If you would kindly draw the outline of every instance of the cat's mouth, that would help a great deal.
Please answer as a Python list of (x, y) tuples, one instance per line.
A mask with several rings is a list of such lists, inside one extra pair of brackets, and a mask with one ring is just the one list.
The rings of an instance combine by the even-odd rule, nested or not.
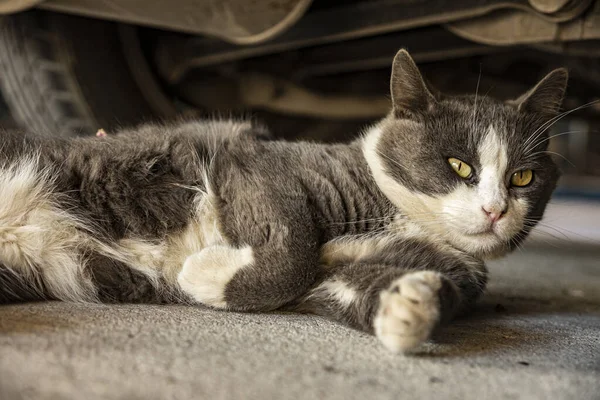
[(479, 230), (474, 231), (470, 231), (464, 232), (465, 235), (471, 237), (472, 237), (493, 236), (498, 237), (498, 235), (495, 229), (495, 225), (491, 225), (487, 227)]
[(511, 239), (508, 238), (508, 232), (500, 226), (494, 224), (490, 226), (460, 232), (460, 234), (451, 236), (448, 240), (459, 248), (473, 255), (487, 259), (492, 259), (505, 254), (508, 250), (507, 244)]
[(494, 229), (489, 229), (487, 230), (474, 233), (466, 233), (465, 235), (469, 237), (475, 237), (473, 238), (482, 237), (497, 237), (496, 233), (492, 230)]

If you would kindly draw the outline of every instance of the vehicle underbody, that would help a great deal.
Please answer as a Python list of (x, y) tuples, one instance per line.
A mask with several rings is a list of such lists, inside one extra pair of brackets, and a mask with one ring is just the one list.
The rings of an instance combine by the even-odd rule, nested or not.
[[(432, 85), (445, 93), (474, 93), (508, 99), (526, 90), (528, 84), (554, 67), (565, 66), (570, 70), (571, 77), (565, 109), (569, 110), (596, 100), (600, 91), (600, 2), (592, 0), (467, 0), (463, 1), (395, 0), (312, 1), (308, 0), (178, 0), (169, 2), (130, 0), (107, 1), (39, 0), (0, 0), (0, 13), (8, 14), (30, 10), (7, 18), (32, 17), (44, 19), (43, 27), (58, 27), (74, 56), (91, 51), (85, 47), (95, 46), (96, 68), (88, 67), (85, 77), (103, 82), (112, 78), (111, 66), (100, 65), (116, 51), (101, 48), (115, 45), (139, 98), (138, 111), (130, 116), (106, 106), (113, 95), (110, 85), (104, 87), (102, 107), (94, 107), (90, 100), (88, 109), (67, 132), (90, 133), (101, 127), (111, 131), (111, 115), (117, 114), (118, 126), (151, 119), (168, 120), (183, 115), (192, 116), (251, 117), (264, 122), (280, 137), (322, 140), (345, 140), (359, 133), (361, 128), (387, 113), (389, 69), (393, 55), (401, 46), (409, 50)], [(565, 144), (570, 156), (584, 161), (576, 167), (580, 174), (593, 177), (600, 172), (600, 140), (589, 131), (598, 125), (600, 103), (591, 103), (559, 128), (571, 131), (574, 124), (586, 131), (585, 137)], [(91, 40), (94, 29), (103, 40)], [(92, 90), (81, 90), (89, 97)]]

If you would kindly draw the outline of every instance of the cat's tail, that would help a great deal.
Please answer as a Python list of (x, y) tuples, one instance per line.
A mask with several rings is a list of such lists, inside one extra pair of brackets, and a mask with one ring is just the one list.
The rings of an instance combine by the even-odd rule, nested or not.
[(91, 280), (86, 276), (82, 254), (81, 222), (60, 205), (60, 197), (55, 193), (51, 171), (40, 164), (40, 156), (30, 155), (0, 165), (0, 302), (9, 302), (39, 299), (84, 300), (94, 300), (95, 291)]

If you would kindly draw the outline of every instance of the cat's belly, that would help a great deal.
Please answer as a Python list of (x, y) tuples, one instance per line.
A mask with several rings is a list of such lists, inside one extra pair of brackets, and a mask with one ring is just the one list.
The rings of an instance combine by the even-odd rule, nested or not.
[[(32, 158), (23, 160), (8, 167), (0, 167), (0, 186), (2, 190), (0, 206), (0, 283), (5, 276), (11, 278), (11, 282), (26, 282), (18, 286), (3, 288), (6, 292), (15, 292), (15, 298), (23, 297), (48, 298), (75, 301), (95, 301), (103, 297), (103, 292), (115, 293), (116, 288), (121, 288), (126, 292), (136, 293), (145, 278), (158, 290), (165, 284), (178, 291), (177, 277), (187, 257), (207, 247), (227, 244), (218, 229), (216, 212), (210, 201), (209, 194), (202, 192), (197, 195), (193, 214), (184, 230), (170, 233), (163, 241), (129, 236), (115, 242), (108, 241), (94, 231), (94, 223), (70, 212), (63, 200), (63, 195), (54, 189), (50, 172), (39, 166), (38, 160)], [(129, 284), (117, 281), (119, 277), (127, 278), (133, 274), (122, 273), (123, 267), (135, 270), (141, 279), (133, 279)], [(127, 300), (138, 300), (132, 296)]]
[(216, 211), (208, 196), (203, 194), (198, 196), (195, 202), (196, 209), (189, 223), (182, 231), (169, 234), (166, 239), (160, 242), (155, 242), (131, 237), (122, 239), (117, 242), (114, 249), (116, 253), (113, 257), (120, 257), (122, 262), (131, 268), (142, 273), (155, 282), (160, 279), (170, 285), (177, 286), (177, 277), (186, 259), (191, 255), (199, 252), (206, 247), (212, 246), (227, 245), (226, 241), (218, 228), (217, 215)]

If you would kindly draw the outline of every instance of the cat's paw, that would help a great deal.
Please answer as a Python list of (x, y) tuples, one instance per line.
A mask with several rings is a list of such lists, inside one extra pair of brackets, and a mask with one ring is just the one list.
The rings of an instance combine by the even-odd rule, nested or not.
[(389, 288), (381, 293), (379, 309), (374, 320), (374, 328), (376, 336), (390, 350), (394, 352), (407, 352), (414, 349), (428, 339), (440, 318), (439, 290), (442, 286), (442, 275), (432, 271), (418, 271), (409, 273), (394, 281)]
[(178, 277), (178, 283), (184, 292), (200, 303), (217, 308), (226, 308), (225, 289), (227, 285), (239, 269), (253, 264), (254, 260), (253, 252), (251, 247), (245, 247), (240, 249), (224, 246), (210, 246), (197, 253), (193, 254), (187, 258)]

